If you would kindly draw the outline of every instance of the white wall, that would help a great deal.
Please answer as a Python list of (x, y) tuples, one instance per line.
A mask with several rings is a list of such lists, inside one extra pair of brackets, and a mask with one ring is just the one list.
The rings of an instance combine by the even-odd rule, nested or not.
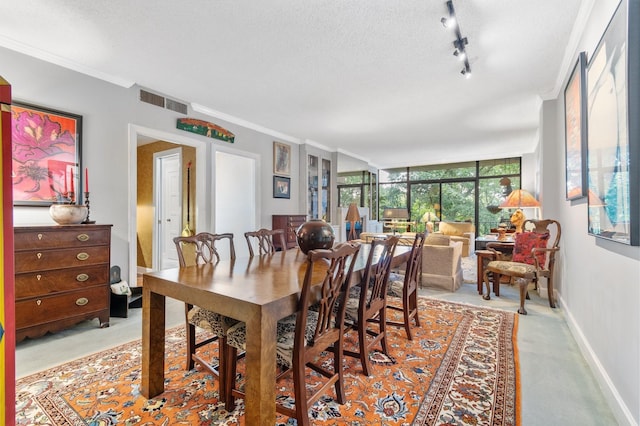
[[(565, 181), (564, 166), (564, 112), (562, 90), (557, 99), (543, 102), (543, 124), (541, 154), (541, 200), (544, 206), (544, 216), (557, 218), (563, 226), (562, 231), (558, 296), (563, 310), (575, 337), (597, 376), (610, 403), (621, 424), (639, 424), (640, 414), (640, 247), (633, 247), (598, 239), (587, 234), (587, 200), (566, 201), (564, 190)], [(586, 23), (585, 30), (573, 55), (575, 61), (580, 51), (593, 52), (617, 4), (617, 0), (593, 1), (593, 9)], [(554, 351), (553, 347), (540, 349)]]

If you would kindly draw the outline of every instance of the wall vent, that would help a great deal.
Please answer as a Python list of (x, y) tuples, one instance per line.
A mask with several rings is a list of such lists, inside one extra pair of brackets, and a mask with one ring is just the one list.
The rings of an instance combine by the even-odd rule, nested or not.
[(163, 108), (164, 108), (187, 115), (188, 110), (188, 106), (185, 104), (172, 99), (166, 98), (160, 95), (155, 94), (145, 90), (141, 89), (140, 92), (140, 101)]
[(141, 89), (140, 92), (140, 100), (143, 102), (147, 103), (164, 108), (165, 104), (165, 98), (159, 95)]
[(165, 107), (170, 110), (181, 113), (186, 115), (188, 111), (187, 106), (186, 104), (170, 99), (167, 98)]

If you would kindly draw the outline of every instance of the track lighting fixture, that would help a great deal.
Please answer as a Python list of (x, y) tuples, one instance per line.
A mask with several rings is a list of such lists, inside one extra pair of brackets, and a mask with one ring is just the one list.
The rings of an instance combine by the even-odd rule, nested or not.
[[(464, 66), (461, 72), (467, 79), (471, 76), (471, 70), (466, 49), (467, 44), (468, 46), (468, 39), (462, 36), (460, 28), (455, 15), (455, 11), (452, 0), (448, 0), (446, 3), (448, 13), (448, 17), (441, 17), (441, 23), (447, 28), (451, 28), (454, 30), (456, 38), (453, 43), (455, 49), (453, 53), (458, 59), (464, 62)], [(452, 25), (453, 22), (456, 25)]]

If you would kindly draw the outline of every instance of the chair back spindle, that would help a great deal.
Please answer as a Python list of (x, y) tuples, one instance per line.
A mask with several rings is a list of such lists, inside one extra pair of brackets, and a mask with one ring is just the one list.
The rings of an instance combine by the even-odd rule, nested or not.
[(245, 236), (248, 246), (250, 257), (254, 257), (254, 250), (252, 242), (252, 238), (255, 240), (258, 251), (258, 255), (271, 254), (276, 251), (276, 246), (273, 241), (277, 239), (280, 247), (286, 247), (284, 230), (280, 229), (271, 230), (263, 228), (256, 231), (245, 232)]

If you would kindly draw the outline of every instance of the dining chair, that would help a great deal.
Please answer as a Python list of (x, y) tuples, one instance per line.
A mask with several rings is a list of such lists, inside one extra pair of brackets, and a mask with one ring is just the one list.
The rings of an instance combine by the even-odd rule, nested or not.
[(389, 309), (403, 312), (403, 322), (398, 322), (387, 320), (387, 325), (399, 327), (404, 327), (409, 340), (413, 339), (411, 328), (411, 320), (413, 319), (417, 327), (420, 327), (417, 296), (418, 282), (418, 275), (421, 269), (423, 252), (426, 233), (418, 233), (415, 237), (406, 267), (404, 276), (399, 274), (390, 274), (390, 281), (387, 292), (387, 295), (394, 299), (400, 298), (401, 306), (398, 306), (397, 301), (391, 304), (387, 303), (387, 308)]
[[(292, 373), (295, 402), (294, 408), (276, 403), (276, 411), (297, 420), (297, 425), (309, 425), (308, 409), (334, 385), (337, 402), (344, 405), (345, 399), (343, 372), (343, 349), (345, 306), (343, 292), (349, 289), (356, 259), (361, 245), (352, 243), (341, 243), (330, 249), (312, 250), (308, 252), (303, 282), (296, 313), (279, 320), (277, 325), (276, 352), (277, 364), (285, 370), (276, 377), (277, 381), (287, 374)], [(236, 396), (244, 398), (245, 394), (235, 387), (236, 367), (236, 352), (246, 350), (246, 323), (241, 323), (228, 330), (226, 342), (228, 352), (226, 356), (228, 369), (224, 374), (228, 378), (225, 405), (228, 412), (234, 409)], [(309, 396), (305, 383), (306, 367), (327, 378), (321, 386), (313, 388), (313, 392)], [(327, 368), (325, 353), (333, 353), (333, 366), (331, 370)]]
[(515, 234), (515, 242), (510, 260), (504, 260), (503, 253), (498, 250), (498, 246), (494, 243), (487, 244), (487, 249), (492, 251), (495, 259), (488, 262), (484, 269), (484, 275), (483, 279), (486, 284), (487, 293), (482, 296), (486, 300), (490, 299), (490, 279), (493, 284), (495, 293), (502, 276), (508, 276), (518, 281), (520, 296), (520, 306), (517, 313), (524, 315), (528, 314), (523, 304), (528, 297), (528, 288), (531, 281), (537, 286), (540, 278), (546, 277), (548, 284), (548, 296), (550, 308), (555, 308), (555, 303), (553, 289), (553, 279), (556, 254), (559, 250), (559, 243), (561, 236), (561, 226), (558, 221), (551, 219), (536, 220), (528, 219), (523, 224), (524, 232)]
[[(344, 355), (360, 359), (363, 371), (366, 376), (370, 375), (369, 353), (376, 344), (380, 343), (383, 353), (389, 356), (386, 329), (386, 308), (387, 294), (393, 256), (399, 237), (395, 236), (389, 236), (385, 239), (374, 239), (371, 243), (371, 249), (361, 281), (347, 292), (345, 332), (358, 331), (358, 351), (344, 350)], [(373, 330), (368, 326), (378, 323), (378, 330)], [(367, 336), (373, 337), (369, 340)]]
[[(198, 363), (213, 375), (219, 379), (220, 388), (223, 393), (222, 379), (220, 372), (225, 364), (223, 347), (228, 328), (240, 322), (236, 320), (197, 306), (185, 303), (185, 309), (187, 344), (187, 351), (186, 370), (194, 369), (194, 363)], [(230, 259), (234, 261), (236, 257), (232, 233), (216, 234), (202, 232), (192, 236), (180, 236), (173, 239), (177, 249), (180, 268), (192, 265), (209, 263), (214, 264), (220, 261), (220, 254), (216, 245), (217, 241), (228, 240), (229, 246)], [(219, 363), (218, 370), (196, 353), (197, 349), (219, 339)], [(213, 336), (199, 342), (196, 341), (196, 327), (209, 331)]]
[[(258, 250), (258, 255), (269, 254), (276, 252), (276, 247), (286, 247), (285, 233), (283, 229), (275, 229), (271, 230), (263, 228), (256, 231), (245, 232), (244, 236), (247, 242), (249, 251), (250, 257), (254, 257), (254, 251), (252, 241), (252, 239), (255, 239)], [(278, 244), (273, 244), (276, 239)]]

